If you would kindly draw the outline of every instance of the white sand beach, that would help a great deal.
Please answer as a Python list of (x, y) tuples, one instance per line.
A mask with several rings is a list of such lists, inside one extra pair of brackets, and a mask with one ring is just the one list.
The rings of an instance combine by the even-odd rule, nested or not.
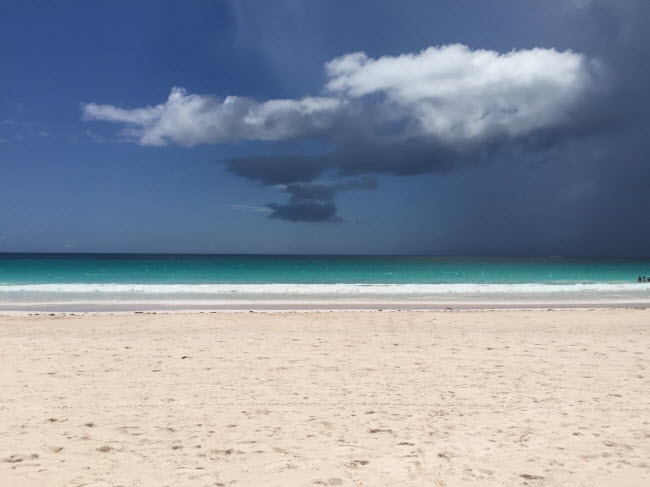
[(650, 310), (621, 310), (501, 311), (146, 314), (62, 316), (3, 316), (0, 323), (0, 486), (495, 486), (650, 486)]

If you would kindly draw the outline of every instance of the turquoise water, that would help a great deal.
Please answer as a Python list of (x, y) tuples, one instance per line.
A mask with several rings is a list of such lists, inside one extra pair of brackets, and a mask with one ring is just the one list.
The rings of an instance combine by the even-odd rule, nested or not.
[(18, 284), (91, 283), (175, 284), (269, 284), (273, 283), (312, 284), (360, 283), (375, 284), (433, 284), (456, 283), (511, 284), (526, 283), (633, 283), (639, 275), (650, 275), (650, 260), (599, 260), (556, 258), (527, 259), (507, 258), (394, 256), (285, 256), (159, 255), (53, 254), (0, 254), (0, 285)]
[(514, 258), (399, 256), (292, 256), (56, 254), (0, 254), (0, 309), (10, 309), (32, 303), (119, 303), (130, 306), (134, 303), (171, 307), (179, 305), (194, 307), (226, 306), (230, 303), (299, 302), (346, 304), (351, 303), (411, 302), (419, 305), (461, 302), (502, 303), (550, 302), (578, 303), (583, 302), (650, 303), (650, 283), (636, 283), (638, 275), (650, 276), (650, 260), (606, 260), (555, 258), (526, 259)]

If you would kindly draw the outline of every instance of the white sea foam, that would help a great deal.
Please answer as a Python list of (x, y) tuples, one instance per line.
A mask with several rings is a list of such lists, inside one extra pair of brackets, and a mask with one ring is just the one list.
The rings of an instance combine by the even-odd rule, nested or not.
[(0, 284), (0, 293), (78, 294), (111, 295), (117, 294), (140, 295), (211, 295), (215, 296), (234, 295), (274, 295), (299, 296), (318, 295), (341, 296), (368, 295), (418, 295), (467, 294), (525, 294), (586, 293), (618, 293), (650, 294), (650, 285), (635, 283), (589, 283), (555, 284), (528, 283), (510, 284), (455, 283), (441, 284), (243, 284), (145, 284), (91, 283), (54, 283), (50, 284)]

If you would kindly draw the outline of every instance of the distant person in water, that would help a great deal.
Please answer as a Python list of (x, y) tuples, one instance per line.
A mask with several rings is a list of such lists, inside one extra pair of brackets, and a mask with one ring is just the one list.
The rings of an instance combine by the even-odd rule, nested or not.
[(638, 283), (642, 282), (642, 280), (641, 276), (639, 276), (637, 282), (640, 282)]

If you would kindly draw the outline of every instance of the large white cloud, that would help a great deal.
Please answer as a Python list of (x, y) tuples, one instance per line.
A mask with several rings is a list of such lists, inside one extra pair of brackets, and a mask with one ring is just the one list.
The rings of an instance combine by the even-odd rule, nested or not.
[(432, 47), (419, 53), (371, 59), (362, 53), (350, 54), (329, 62), (326, 67), (330, 80), (327, 85), (327, 91), (357, 98), (373, 94), (383, 94), (390, 103), (390, 109), (412, 122), (411, 129), (424, 136), (428, 135), (449, 141), (464, 141), (496, 135), (517, 136), (565, 122), (571, 116), (571, 108), (593, 84), (593, 68), (584, 56), (571, 51), (559, 52), (547, 49), (522, 50), (501, 54), (494, 51), (472, 50), (465, 46), (456, 44), (442, 47)]
[(578, 53), (539, 48), (502, 53), (484, 50), (473, 50), (457, 44), (430, 48), (418, 53), (373, 59), (362, 53), (353, 53), (335, 59), (326, 64), (328, 80), (321, 96), (260, 102), (247, 97), (229, 96), (222, 99), (207, 95), (190, 94), (180, 88), (173, 88), (167, 101), (157, 106), (129, 109), (91, 103), (82, 106), (84, 119), (116, 122), (124, 125), (125, 133), (144, 145), (179, 144), (183, 145), (212, 144), (241, 140), (278, 140), (309, 136), (316, 137), (334, 133), (345, 120), (348, 125), (352, 106), (356, 117), (364, 117), (364, 123), (380, 131), (387, 123), (399, 127), (398, 137), (431, 139), (438, 143), (456, 146), (499, 137), (519, 137), (538, 130), (551, 129), (571, 123), (576, 107), (596, 84), (597, 63)]

